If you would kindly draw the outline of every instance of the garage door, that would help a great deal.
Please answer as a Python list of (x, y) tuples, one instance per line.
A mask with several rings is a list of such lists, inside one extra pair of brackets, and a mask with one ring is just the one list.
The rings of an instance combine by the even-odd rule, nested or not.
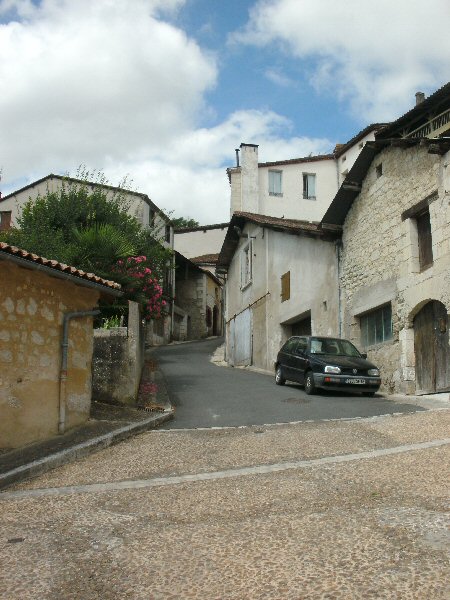
[(232, 364), (239, 366), (246, 366), (252, 364), (252, 309), (247, 309), (236, 316), (230, 324), (230, 336), (232, 337), (230, 346), (232, 354)]

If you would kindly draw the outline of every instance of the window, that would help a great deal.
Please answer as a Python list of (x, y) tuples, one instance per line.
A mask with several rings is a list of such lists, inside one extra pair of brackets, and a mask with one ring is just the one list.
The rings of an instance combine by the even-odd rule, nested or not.
[(212, 315), (212, 311), (210, 307), (208, 305), (206, 308), (206, 313), (205, 317), (206, 325), (208, 328), (212, 327), (213, 322)]
[(312, 174), (304, 173), (303, 176), (303, 199), (316, 199), (316, 175)]
[(368, 313), (360, 317), (361, 339), (362, 345), (366, 347), (372, 345), (384, 342), (392, 339), (392, 309), (390, 304), (389, 304)]
[(432, 265), (433, 263), (432, 241), (430, 215), (428, 206), (427, 209), (420, 214), (416, 216), (419, 252), (419, 263), (421, 271)]
[(171, 229), (170, 225), (166, 225), (165, 228), (165, 241), (168, 243), (170, 243), (171, 239)]
[(282, 171), (269, 170), (268, 175), (269, 173), (269, 195), (278, 196), (282, 196)]
[(252, 241), (250, 240), (244, 247), (242, 251), (241, 258), (241, 288), (243, 288), (252, 282)]
[(424, 270), (433, 264), (432, 236), (432, 232), (429, 207), (438, 195), (434, 192), (410, 208), (404, 211), (401, 216), (402, 221), (409, 221), (409, 241), (411, 249), (411, 271), (416, 273)]
[(0, 211), (0, 231), (8, 230), (11, 226), (11, 217), (12, 211)]
[(381, 163), (377, 165), (375, 169), (376, 171), (376, 177), (379, 178), (382, 176), (383, 172), (383, 168), (382, 163)]
[(288, 272), (282, 275), (281, 278), (281, 302), (283, 302), (290, 299), (290, 271), (288, 271)]

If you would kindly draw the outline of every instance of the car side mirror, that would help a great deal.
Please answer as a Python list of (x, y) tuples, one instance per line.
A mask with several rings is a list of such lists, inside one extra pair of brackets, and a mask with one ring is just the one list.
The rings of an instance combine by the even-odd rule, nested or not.
[(367, 359), (367, 353), (363, 353), (361, 354), (362, 358)]

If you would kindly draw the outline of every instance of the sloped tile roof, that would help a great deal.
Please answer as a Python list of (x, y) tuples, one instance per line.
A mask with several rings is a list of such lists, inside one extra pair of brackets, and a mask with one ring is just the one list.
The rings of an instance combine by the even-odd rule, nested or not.
[(249, 222), (276, 231), (288, 234), (309, 237), (316, 237), (328, 241), (336, 239), (340, 232), (324, 231), (319, 223), (275, 217), (253, 213), (243, 212), (238, 211), (233, 214), (217, 263), (218, 268), (226, 267), (230, 264), (239, 242), (240, 236), (239, 230), (242, 230), (246, 223)]
[(121, 285), (113, 281), (104, 279), (92, 273), (87, 273), (84, 271), (57, 261), (49, 259), (16, 247), (0, 241), (0, 253), (11, 255), (17, 258), (28, 262), (37, 267), (40, 265), (52, 270), (67, 274), (75, 279), (79, 279), (103, 286), (117, 292), (121, 290)]
[(207, 263), (210, 264), (216, 264), (219, 256), (218, 252), (217, 254), (208, 254), (202, 255), (195, 257), (193, 257), (190, 259), (192, 263), (199, 264)]

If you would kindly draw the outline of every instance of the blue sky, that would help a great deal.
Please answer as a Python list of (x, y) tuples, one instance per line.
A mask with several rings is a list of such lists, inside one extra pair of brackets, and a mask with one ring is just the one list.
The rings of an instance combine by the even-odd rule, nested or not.
[(225, 169), (235, 163), (234, 149), (242, 142), (260, 144), (260, 160), (279, 160), (332, 151), (335, 144), (345, 142), (370, 123), (395, 119), (413, 106), (415, 91), (430, 93), (448, 81), (450, 71), (449, 0), (430, 0), (424, 5), (406, 0), (347, 0), (342, 4), (330, 0), (92, 0), (0, 0), (0, 132), (0, 166), (3, 172), (3, 195), (49, 173), (75, 173), (79, 165), (105, 172), (114, 186), (127, 174), (137, 190), (148, 194), (157, 205), (176, 216), (191, 216), (203, 223), (223, 222), (229, 218), (229, 189)]

